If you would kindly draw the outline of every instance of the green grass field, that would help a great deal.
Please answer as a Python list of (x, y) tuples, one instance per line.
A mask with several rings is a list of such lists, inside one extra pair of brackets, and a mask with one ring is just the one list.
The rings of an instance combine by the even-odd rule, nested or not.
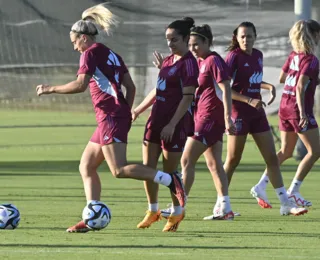
[[(2, 110), (0, 114), (0, 202), (12, 202), (20, 209), (21, 221), (17, 230), (0, 230), (0, 259), (144, 259), (320, 259), (320, 216), (319, 212), (320, 198), (320, 168), (319, 163), (315, 166), (302, 187), (302, 192), (305, 197), (313, 202), (314, 206), (307, 215), (298, 217), (285, 217), (279, 215), (279, 203), (270, 185), (269, 196), (274, 208), (262, 210), (248, 192), (256, 182), (265, 168), (258, 150), (249, 137), (241, 165), (237, 168), (230, 191), (233, 210), (243, 214), (232, 221), (202, 221), (203, 216), (210, 215), (217, 195), (202, 157), (197, 166), (196, 180), (188, 204), (186, 218), (176, 233), (161, 233), (165, 222), (156, 223), (149, 230), (136, 230), (136, 224), (143, 218), (147, 204), (142, 182), (131, 180), (114, 179), (105, 164), (100, 169), (103, 189), (102, 199), (112, 210), (112, 221), (107, 228), (99, 232), (91, 232), (84, 234), (70, 234), (65, 232), (66, 228), (80, 220), (82, 210), (85, 204), (82, 182), (78, 172), (78, 165), (81, 154), (95, 127), (94, 114), (22, 111)], [(144, 128), (144, 120), (140, 119), (131, 129), (128, 156), (129, 161), (141, 161), (141, 141)], [(281, 166), (286, 186), (290, 184), (297, 165), (296, 160), (292, 159)], [(164, 208), (169, 201), (169, 191), (163, 187), (160, 192), (160, 206)], [(270, 118), (271, 123), (276, 126), (276, 118)]]

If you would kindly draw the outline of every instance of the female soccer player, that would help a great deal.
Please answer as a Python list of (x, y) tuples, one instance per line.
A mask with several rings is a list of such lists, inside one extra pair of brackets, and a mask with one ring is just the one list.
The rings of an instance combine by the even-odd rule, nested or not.
[[(161, 152), (163, 156), (163, 171), (173, 172), (177, 169), (181, 156), (189, 131), (191, 121), (187, 113), (187, 111), (193, 100), (195, 89), (198, 85), (197, 79), (199, 74), (198, 67), (196, 60), (188, 49), (188, 45), (190, 29), (194, 24), (193, 18), (183, 18), (185, 19), (175, 21), (168, 25), (166, 32), (167, 43), (170, 50), (171, 54), (163, 60), (160, 70), (156, 89), (152, 90), (142, 103), (138, 107), (134, 109), (133, 120), (153, 104), (151, 113), (146, 125), (143, 146), (143, 160), (145, 165), (156, 168)], [(147, 180), (145, 187), (149, 205), (145, 218), (138, 224), (137, 228), (147, 228), (160, 219), (160, 213), (158, 205), (158, 184)], [(184, 217), (184, 211), (180, 204), (173, 198), (174, 209), (169, 217), (166, 225), (162, 231), (176, 231), (180, 222)]]
[[(297, 169), (296, 174), (287, 192), (289, 198), (299, 206), (312, 206), (311, 202), (304, 199), (300, 194), (299, 189), (303, 181), (313, 166), (320, 156), (319, 132), (317, 123), (313, 114), (314, 96), (316, 87), (318, 83), (319, 66), (319, 62), (314, 53), (318, 44), (320, 35), (320, 27), (319, 23), (313, 20), (300, 20), (294, 24), (289, 33), (289, 36), (293, 49), (284, 65), (280, 74), (280, 83), (284, 83), (284, 88), (280, 105), (279, 114), (279, 128), (281, 132), (281, 148), (277, 155), (280, 163), (281, 164), (292, 156), (298, 137), (301, 139), (308, 152), (299, 165)], [(253, 189), (260, 193), (265, 193), (266, 186), (269, 180), (268, 173), (266, 169), (259, 182)]]
[[(80, 62), (80, 66), (77, 79), (67, 84), (58, 86), (38, 85), (36, 89), (38, 95), (57, 93), (60, 94), (67, 94), (84, 92), (89, 84), (92, 100), (96, 115), (96, 119), (98, 126), (86, 147), (82, 155), (79, 169), (83, 180), (87, 202), (94, 200), (100, 200), (101, 187), (99, 175), (97, 173), (98, 167), (105, 159), (114, 177), (119, 178), (130, 178), (147, 181), (151, 181), (168, 186), (183, 207), (185, 202), (185, 196), (183, 186), (179, 177), (175, 174), (168, 174), (143, 165), (128, 165), (126, 155), (127, 141), (127, 137), (131, 124), (131, 108), (133, 103), (135, 92), (135, 86), (121, 57), (106, 46), (96, 42), (96, 37), (101, 29), (105, 32), (109, 32), (110, 26), (116, 21), (113, 15), (106, 7), (104, 3), (85, 10), (82, 15), (82, 19), (76, 22), (72, 27), (70, 33), (70, 38), (75, 50), (81, 52)], [(87, 232), (89, 230), (82, 220), (77, 224), (67, 229), (68, 232)], [(170, 139), (171, 135), (170, 128), (162, 132), (163, 139)], [(126, 95), (124, 96), (121, 90), (121, 84), (126, 88)]]
[[(263, 108), (264, 103), (261, 101), (260, 88), (271, 90), (271, 99), (268, 104), (273, 101), (275, 93), (274, 86), (268, 83), (262, 81), (263, 75), (263, 56), (261, 52), (253, 47), (257, 35), (255, 26), (250, 22), (243, 22), (234, 30), (232, 41), (228, 49), (229, 51), (226, 58), (226, 62), (231, 71), (232, 79), (232, 117), (236, 126), (236, 134), (228, 134), (227, 143), (227, 155), (224, 167), (228, 177), (230, 185), (232, 176), (241, 159), (248, 133), (251, 133), (253, 138), (259, 149), (266, 163), (270, 180), (274, 187), (281, 204), (280, 215), (300, 215), (306, 213), (308, 210), (304, 208), (298, 208), (289, 201), (284, 187), (274, 143), (265, 112)], [(268, 203), (263, 195), (252, 188), (251, 193), (261, 203)], [(220, 208), (218, 202), (215, 207)]]
[(223, 168), (222, 155), (222, 148), (223, 134), (226, 130), (232, 134), (236, 130), (231, 118), (231, 104), (230, 75), (228, 67), (218, 53), (211, 51), (213, 36), (209, 25), (204, 25), (191, 28), (191, 35), (189, 43), (189, 48), (197, 59), (200, 72), (198, 80), (199, 86), (196, 92), (194, 119), (195, 123), (195, 128), (194, 135), (188, 138), (181, 162), (183, 179), (186, 189), (188, 195), (194, 181), (196, 162), (203, 153), (207, 164), (207, 166), (212, 175), (218, 195), (218, 200), (220, 205), (220, 209), (219, 213), (205, 218), (205, 220), (218, 219), (233, 219), (234, 215), (231, 209), (230, 200), (228, 194), (228, 180)]
[[(213, 215), (205, 218), (205, 220), (220, 219), (233, 219), (233, 215), (228, 194), (228, 180), (223, 168), (222, 157), (222, 144), (223, 134), (226, 128), (231, 133), (235, 133), (235, 127), (231, 119), (231, 103), (230, 76), (229, 69), (222, 58), (215, 52), (211, 52), (210, 47), (212, 46), (213, 36), (209, 25), (204, 25), (191, 28), (189, 44), (189, 49), (197, 59), (200, 72), (198, 80), (199, 87), (196, 92), (195, 107), (194, 115), (195, 127), (194, 136), (188, 137), (181, 161), (183, 179), (187, 195), (190, 191), (194, 180), (196, 162), (203, 153), (208, 167), (213, 177), (218, 195), (218, 201), (222, 203), (218, 214)], [(173, 208), (162, 210), (162, 214), (165, 218), (169, 212), (171, 213)], [(161, 63), (161, 57), (157, 53), (156, 58), (156, 64)]]

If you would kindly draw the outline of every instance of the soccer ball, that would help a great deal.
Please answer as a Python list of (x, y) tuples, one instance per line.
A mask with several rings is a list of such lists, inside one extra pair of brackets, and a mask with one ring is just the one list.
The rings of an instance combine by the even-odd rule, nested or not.
[(20, 213), (16, 206), (15, 206), (12, 204), (4, 204), (0, 205), (0, 229), (14, 229), (18, 226), (20, 219)]
[(103, 202), (99, 201), (92, 201), (83, 209), (82, 218), (87, 227), (94, 230), (100, 230), (106, 227), (107, 227), (111, 220), (111, 212), (109, 208)]

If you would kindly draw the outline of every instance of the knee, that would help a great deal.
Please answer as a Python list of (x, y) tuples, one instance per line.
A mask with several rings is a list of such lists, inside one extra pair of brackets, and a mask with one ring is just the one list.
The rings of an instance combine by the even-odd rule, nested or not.
[(84, 177), (91, 175), (92, 172), (96, 172), (97, 167), (91, 164), (90, 163), (90, 162), (85, 161), (81, 161), (79, 165), (79, 170), (80, 174)]
[(311, 150), (310, 154), (315, 161), (319, 159), (320, 157), (320, 149), (317, 149), (312, 151)]
[(180, 164), (181, 162), (181, 166), (183, 170), (193, 169), (195, 168), (195, 164), (193, 163), (192, 162), (187, 156), (183, 156), (181, 159)]
[(267, 166), (279, 166), (279, 160), (276, 154), (274, 153), (269, 154), (265, 159), (265, 163), (266, 161)]
[(207, 166), (209, 170), (211, 173), (218, 172), (217, 164), (216, 163), (212, 161), (208, 161), (207, 164)]
[(115, 178), (125, 178), (124, 170), (122, 169), (125, 167), (118, 167), (116, 168), (115, 168), (111, 170), (112, 174)]
[(286, 160), (292, 157), (293, 157), (293, 151), (289, 150), (291, 151), (287, 150), (283, 150), (285, 151), (282, 151), (282, 155), (284, 160)]
[(241, 160), (241, 157), (243, 156), (239, 155), (230, 155), (232, 156), (227, 156), (226, 162), (225, 163), (230, 167), (234, 168), (238, 166)]

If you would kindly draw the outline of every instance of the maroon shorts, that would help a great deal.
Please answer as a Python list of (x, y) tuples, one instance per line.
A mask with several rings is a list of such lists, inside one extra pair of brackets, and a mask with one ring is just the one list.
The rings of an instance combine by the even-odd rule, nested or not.
[(239, 117), (233, 118), (233, 122), (235, 123), (236, 129), (236, 136), (245, 135), (249, 134), (247, 133), (253, 134), (265, 132), (270, 130), (270, 128), (266, 115), (260, 115), (262, 116), (252, 117)]
[(302, 129), (299, 125), (299, 123), (300, 119), (287, 119), (279, 118), (279, 130), (285, 132), (292, 132), (299, 133), (304, 132), (311, 129), (318, 128), (318, 125), (313, 115), (312, 116), (308, 116), (309, 121), (308, 125), (304, 128)]
[(109, 116), (107, 116), (105, 120), (99, 123), (98, 122), (98, 126), (92, 136), (90, 140), (92, 142), (97, 143), (101, 145), (106, 145), (114, 142), (123, 143), (127, 143), (128, 137), (128, 133), (131, 127), (131, 118), (124, 118), (126, 117), (120, 118)]
[(195, 122), (195, 132), (192, 138), (200, 142), (201, 142), (208, 147), (210, 147), (214, 145), (217, 141), (223, 141), (223, 135), (225, 131), (225, 124), (223, 114), (222, 115), (210, 118), (204, 118), (196, 119)]
[(153, 143), (160, 144), (162, 149), (169, 152), (183, 152), (184, 147), (187, 139), (188, 133), (188, 129), (183, 126), (183, 124), (179, 124), (176, 126), (174, 134), (172, 138), (171, 142), (164, 142), (164, 141), (160, 139), (160, 136), (162, 128), (154, 128), (148, 127), (148, 123), (147, 122), (147, 127), (145, 128), (144, 137), (144, 141), (147, 141)]

